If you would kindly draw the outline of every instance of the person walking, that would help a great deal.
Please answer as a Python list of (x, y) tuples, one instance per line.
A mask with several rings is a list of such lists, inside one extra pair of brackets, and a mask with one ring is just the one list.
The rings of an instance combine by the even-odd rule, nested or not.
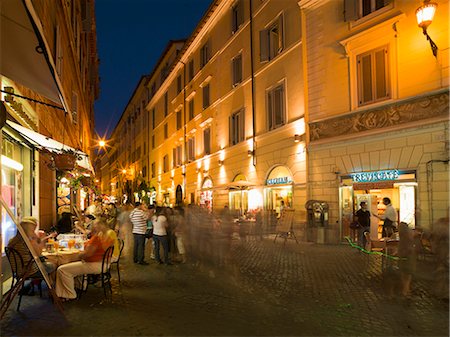
[(153, 239), (155, 244), (154, 249), (155, 259), (159, 264), (163, 264), (163, 263), (160, 257), (160, 244), (162, 245), (164, 253), (164, 263), (168, 265), (172, 264), (169, 259), (169, 251), (167, 230), (168, 228), (168, 223), (167, 218), (163, 212), (162, 208), (157, 208), (156, 213), (152, 218), (153, 228)]
[(364, 234), (365, 232), (369, 232), (370, 234), (370, 220), (371, 214), (368, 208), (367, 202), (363, 201), (360, 204), (360, 208), (355, 214), (356, 220), (359, 225), (359, 245), (363, 248), (365, 248), (366, 244), (366, 239)]
[(132, 231), (134, 239), (133, 259), (134, 263), (145, 265), (149, 263), (144, 260), (145, 256), (145, 235), (147, 227), (148, 214), (146, 213), (145, 206), (139, 202), (136, 202), (134, 210), (130, 214), (130, 218), (132, 225)]

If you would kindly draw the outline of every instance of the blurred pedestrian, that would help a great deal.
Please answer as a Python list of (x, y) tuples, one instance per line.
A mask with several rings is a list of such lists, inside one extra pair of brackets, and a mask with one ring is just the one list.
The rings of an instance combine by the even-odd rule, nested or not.
[(134, 241), (133, 258), (134, 263), (144, 265), (148, 265), (148, 262), (145, 261), (145, 235), (147, 227), (148, 214), (146, 212), (145, 207), (146, 206), (136, 201), (134, 210), (130, 214), (130, 218), (132, 225), (132, 229)]
[(160, 255), (160, 245), (162, 245), (164, 254), (164, 263), (168, 265), (172, 264), (169, 259), (168, 234), (167, 236), (168, 223), (167, 219), (162, 208), (156, 208), (156, 214), (152, 217), (153, 229), (153, 239), (155, 243), (154, 251), (155, 259), (159, 264), (163, 264)]
[(408, 224), (404, 222), (400, 222), (399, 227), (399, 242), (398, 247), (397, 254), (400, 259), (399, 264), (401, 283), (401, 294), (406, 297), (410, 297), (412, 278), (416, 270), (416, 251), (414, 245), (415, 240), (414, 238), (415, 232), (409, 228)]

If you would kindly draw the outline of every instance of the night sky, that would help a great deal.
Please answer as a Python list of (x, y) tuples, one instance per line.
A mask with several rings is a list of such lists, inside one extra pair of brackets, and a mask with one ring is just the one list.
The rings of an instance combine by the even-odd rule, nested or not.
[(112, 132), (139, 80), (142, 75), (150, 73), (167, 44), (169, 40), (188, 38), (195, 28), (212, 1), (213, 0), (96, 0), (97, 47), (100, 60), (100, 96), (95, 105), (95, 128), (99, 136), (102, 137)]

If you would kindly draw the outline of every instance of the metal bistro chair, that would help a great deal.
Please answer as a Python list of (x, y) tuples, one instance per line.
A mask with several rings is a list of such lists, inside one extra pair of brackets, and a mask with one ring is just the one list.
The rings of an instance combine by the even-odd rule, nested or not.
[[(26, 266), (20, 253), (16, 249), (9, 247), (5, 247), (5, 252), (8, 260), (10, 264), (13, 278), (11, 283), (11, 287), (10, 292), (16, 284), (20, 282), (22, 278), (24, 273), (28, 270), (30, 264), (35, 263), (32, 258)], [(40, 295), (42, 298), (42, 288), (41, 283), (43, 279), (42, 277), (33, 277), (27, 276), (24, 281), (27, 280), (38, 281), (37, 283)], [(17, 307), (17, 311), (19, 311), (20, 306), (23, 294), (22, 290), (24, 289), (22, 284), (22, 288), (19, 294), (19, 298)]]
[(118, 239), (119, 243), (119, 249), (120, 249), (119, 253), (118, 260), (114, 262), (111, 262), (111, 265), (116, 265), (118, 277), (119, 284), (120, 282), (120, 270), (119, 265), (122, 252), (124, 248), (124, 240), (120, 239)]
[[(111, 265), (111, 260), (114, 248), (113, 244), (112, 246), (108, 247), (103, 256), (102, 263), (101, 272), (97, 274), (87, 274), (83, 275), (82, 284), (83, 289), (80, 293), (80, 299), (82, 292), (87, 292), (89, 284), (93, 284), (97, 282), (98, 279), (97, 276), (100, 276), (102, 287), (104, 291), (105, 298), (107, 298), (106, 287), (108, 285), (110, 294), (112, 294), (112, 290), (110, 281), (111, 279), (111, 275), (110, 271)], [(83, 288), (86, 283), (86, 289)]]

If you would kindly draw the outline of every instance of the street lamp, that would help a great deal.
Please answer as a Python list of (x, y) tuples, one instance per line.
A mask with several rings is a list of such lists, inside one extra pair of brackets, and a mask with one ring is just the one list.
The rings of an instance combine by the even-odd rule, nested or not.
[(423, 5), (416, 10), (416, 16), (419, 27), (423, 29), (423, 33), (426, 37), (430, 44), (433, 54), (436, 58), (438, 48), (437, 46), (430, 37), (427, 32), (427, 28), (432, 22), (437, 8), (437, 4), (428, 0), (424, 0)]
[(98, 144), (100, 148), (104, 148), (106, 145), (106, 144), (105, 140), (99, 140), (99, 143)]

